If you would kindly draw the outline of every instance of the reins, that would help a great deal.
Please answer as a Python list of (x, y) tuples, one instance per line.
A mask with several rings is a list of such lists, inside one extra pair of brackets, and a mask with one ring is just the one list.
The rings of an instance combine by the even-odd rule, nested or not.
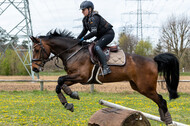
[[(40, 45), (40, 46), (42, 50), (41, 50), (41, 54), (39, 55), (42, 55), (42, 59), (32, 59), (32, 62), (37, 61), (42, 61), (42, 64), (40, 64), (34, 63), (37, 65), (41, 67), (43, 67), (45, 63), (50, 61), (54, 59), (55, 58), (56, 58), (55, 62), (54, 62), (56, 67), (60, 68), (61, 69), (65, 69), (57, 65), (59, 62), (58, 58), (59, 58), (60, 55), (68, 51), (73, 48), (79, 44), (79, 42), (78, 42), (65, 50), (49, 58), (45, 60), (44, 57), (43, 53), (42, 52), (43, 50), (47, 56), (47, 53), (41, 42), (41, 38), (40, 41), (40, 43), (34, 46), (33, 48), (34, 48), (38, 45)], [(68, 61), (70, 59), (80, 51), (83, 47), (83, 46), (78, 50), (76, 51), (65, 60)]]
[[(77, 50), (69, 56), (66, 60), (67, 62), (69, 60), (81, 50), (86, 46), (83, 46)], [(61, 68), (59, 69), (64, 69), (64, 68), (57, 65), (59, 63), (58, 56), (54, 56), (52, 59), (56, 57), (56, 59), (54, 63), (55, 63), (56, 67)], [(67, 51), (74, 47), (80, 43), (78, 43), (74, 45), (70, 48), (68, 48), (68, 50), (66, 50), (60, 53), (59, 55), (62, 54), (62, 53)], [(49, 61), (50, 61), (50, 60), (49, 59)], [(57, 61), (57, 62), (56, 63), (56, 61)]]
[(75, 44), (69, 48), (61, 52), (56, 55), (55, 55), (52, 57), (47, 59), (46, 62), (47, 62), (54, 59), (56, 56), (58, 58), (61, 54), (68, 51), (77, 45), (79, 45), (77, 44), (79, 43)]

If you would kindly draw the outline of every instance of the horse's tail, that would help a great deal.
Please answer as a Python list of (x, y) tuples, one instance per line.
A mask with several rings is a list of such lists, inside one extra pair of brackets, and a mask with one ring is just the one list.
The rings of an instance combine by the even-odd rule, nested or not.
[(154, 61), (157, 62), (158, 66), (158, 72), (163, 72), (163, 75), (165, 79), (167, 86), (167, 88), (169, 92), (169, 96), (170, 100), (173, 99), (175, 99), (179, 97), (178, 92), (177, 94), (177, 90), (179, 82), (179, 63), (178, 59), (172, 54), (170, 53), (162, 53), (164, 54), (160, 54), (154, 57)]

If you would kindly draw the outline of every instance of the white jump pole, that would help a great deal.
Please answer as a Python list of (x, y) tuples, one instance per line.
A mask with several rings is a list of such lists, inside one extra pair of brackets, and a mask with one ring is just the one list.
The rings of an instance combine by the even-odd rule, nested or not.
[[(99, 104), (109, 107), (119, 109), (126, 109), (134, 111), (138, 111), (139, 110), (136, 110), (129, 108), (116, 104), (103, 100), (99, 100)], [(143, 112), (139, 111), (139, 112), (141, 112), (146, 118), (160, 122), (162, 122), (165, 123), (159, 119), (161, 118), (157, 116), (156, 116)], [(173, 120), (173, 124), (176, 126), (188, 126), (188, 125), (174, 121)]]

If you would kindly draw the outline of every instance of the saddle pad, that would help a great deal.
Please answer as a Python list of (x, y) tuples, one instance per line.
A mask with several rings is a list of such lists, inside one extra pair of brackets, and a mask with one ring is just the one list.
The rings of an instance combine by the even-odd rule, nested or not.
[(125, 65), (126, 61), (126, 57), (124, 51), (120, 49), (116, 52), (110, 52), (110, 57), (107, 63), (109, 65), (121, 66)]

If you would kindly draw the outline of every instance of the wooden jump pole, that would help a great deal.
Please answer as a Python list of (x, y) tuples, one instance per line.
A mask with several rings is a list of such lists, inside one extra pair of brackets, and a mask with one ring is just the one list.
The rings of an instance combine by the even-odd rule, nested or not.
[[(129, 108), (116, 104), (103, 100), (99, 100), (99, 104), (105, 106), (112, 108), (121, 109), (125, 109), (134, 111), (138, 111), (130, 108)], [(164, 122), (160, 120), (160, 117), (153, 115), (151, 115), (151, 114), (139, 111), (140, 112), (147, 118), (151, 120), (152, 120), (164, 123)], [(189, 126), (185, 124), (179, 122), (173, 121), (173, 125), (176, 126)]]

